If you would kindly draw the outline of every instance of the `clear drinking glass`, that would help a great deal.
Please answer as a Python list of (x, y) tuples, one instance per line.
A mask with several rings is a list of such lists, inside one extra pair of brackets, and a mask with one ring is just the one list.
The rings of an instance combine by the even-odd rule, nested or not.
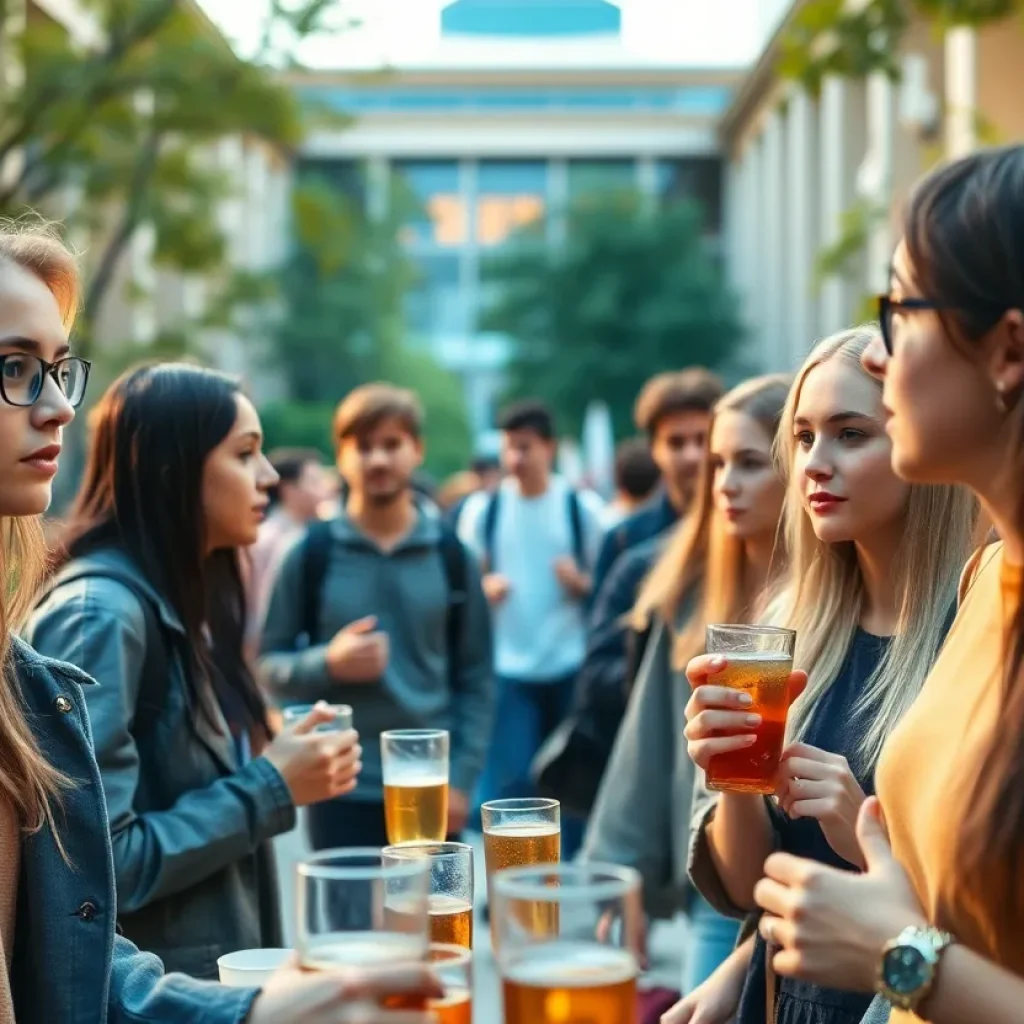
[(386, 859), (380, 850), (356, 848), (322, 851), (297, 866), (297, 950), (303, 969), (315, 970), (424, 961), (429, 943), (428, 902), (431, 870), (427, 859)]
[(726, 668), (708, 681), (713, 685), (742, 689), (753, 697), (753, 704), (748, 710), (761, 716), (761, 723), (755, 730), (756, 741), (750, 746), (737, 751), (715, 755), (711, 760), (705, 777), (708, 788), (716, 790), (768, 794), (773, 793), (784, 743), (789, 703), (788, 680), (792, 671), (796, 632), (788, 629), (765, 626), (730, 625), (708, 625), (706, 631), (706, 649), (708, 654), (717, 654), (726, 657)]
[[(560, 862), (560, 805), (557, 800), (542, 798), (502, 799), (484, 803), (481, 809), (487, 882), (489, 898), (493, 898), (493, 879), (497, 872), (510, 868), (542, 864), (551, 864)], [(557, 915), (552, 917), (552, 908), (546, 904), (537, 904), (533, 918), (533, 927), (541, 934), (557, 933)], [(491, 921), (492, 942), (496, 947), (499, 940), (499, 932), (492, 914)]]
[(387, 836), (391, 844), (424, 841), (443, 842), (447, 833), (449, 766), (449, 732), (441, 730), (394, 730), (381, 733), (381, 747)]
[[(638, 1015), (637, 986), (642, 908), (640, 875), (632, 869), (600, 864), (582, 865), (573, 864), (510, 869), (498, 873), (494, 879), (492, 913), (500, 935), (497, 953), (503, 985), (505, 1024), (559, 1024), (566, 1021), (585, 1021), (589, 1024), (635, 1024)], [(555, 934), (539, 935), (531, 925), (538, 904), (548, 907), (547, 917), (558, 925)]]
[(411, 843), (385, 847), (382, 852), (387, 860), (415, 857), (426, 858), (430, 865), (431, 878), (429, 903), (430, 937), (432, 943), (452, 945), (472, 949), (473, 923), (474, 881), (473, 847), (463, 843), (447, 842), (443, 843)]
[[(343, 704), (330, 704), (329, 707), (335, 711), (335, 717), (332, 721), (320, 724), (314, 728), (314, 732), (346, 731), (353, 728), (353, 710), (351, 706)], [(307, 717), (312, 712), (315, 705), (311, 704), (288, 706), (282, 709), (282, 716), (285, 727), (290, 728)]]
[(442, 999), (428, 1001), (428, 1008), (435, 1014), (438, 1024), (472, 1024), (472, 957), (469, 951), (459, 945), (432, 943), (429, 950), (428, 957), (432, 969), (444, 987), (446, 993)]

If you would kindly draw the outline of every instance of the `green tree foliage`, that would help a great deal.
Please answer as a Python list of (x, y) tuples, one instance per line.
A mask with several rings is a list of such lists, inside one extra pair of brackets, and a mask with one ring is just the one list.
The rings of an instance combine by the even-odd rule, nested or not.
[[(155, 262), (162, 267), (224, 279), (225, 292), (232, 290), (216, 208), (231, 187), (211, 158), (211, 144), (225, 137), (257, 136), (287, 152), (301, 140), (305, 125), (302, 111), (292, 92), (277, 83), (263, 61), (283, 58), (279, 40), (295, 40), (319, 28), (343, 0), (274, 0), (264, 33), (265, 48), (254, 60), (241, 60), (192, 0), (84, 0), (100, 29), (94, 45), (84, 47), (48, 18), (32, 18), (3, 44), (24, 71), (21, 85), (0, 94), (0, 161), (15, 169), (0, 190), (0, 214), (18, 216), (28, 209), (52, 210), (68, 203), (67, 227), (87, 239), (85, 307), (79, 329), (79, 347), (88, 351), (95, 316), (114, 279), (117, 264), (141, 224), (155, 228)], [(9, 1), (0, 0), (0, 20)]]
[(564, 429), (579, 431), (587, 405), (596, 398), (608, 402), (618, 434), (630, 433), (633, 400), (646, 379), (656, 372), (697, 364), (716, 367), (728, 360), (742, 336), (736, 302), (725, 286), (721, 265), (703, 238), (703, 213), (688, 202), (655, 209), (634, 193), (588, 197), (567, 211), (565, 245), (548, 245), (546, 226), (539, 223), (516, 239), (487, 265), (487, 277), (493, 298), (483, 317), (483, 328), (510, 336), (516, 346), (510, 381), (512, 395), (533, 395), (549, 401), (559, 412)]
[(390, 187), (386, 215), (371, 218), (360, 195), (346, 193), (337, 183), (313, 173), (304, 175), (292, 199), (296, 247), (280, 278), (281, 311), (274, 337), (274, 355), (294, 402), (268, 408), (268, 437), (276, 444), (321, 444), (334, 404), (353, 388), (368, 381), (385, 380), (417, 391), (426, 411), (427, 469), (439, 476), (463, 467), (471, 452), (472, 442), (461, 382), (405, 333), (405, 301), (418, 273), (399, 243), (399, 232), (415, 210), (414, 201), (396, 179)]

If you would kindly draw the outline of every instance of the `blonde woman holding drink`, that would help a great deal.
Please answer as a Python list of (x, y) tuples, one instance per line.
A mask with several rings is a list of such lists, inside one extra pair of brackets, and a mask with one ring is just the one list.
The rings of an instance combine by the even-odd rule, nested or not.
[(707, 621), (742, 621), (752, 618), (772, 572), (785, 567), (785, 555), (776, 549), (776, 535), (785, 489), (772, 461), (772, 446), (790, 384), (789, 376), (773, 375), (751, 379), (730, 391), (715, 405), (708, 442), (707, 462), (690, 512), (675, 529), (642, 588), (629, 625), (638, 632), (654, 628), (599, 794), (583, 850), (587, 859), (622, 864), (637, 869), (643, 878), (648, 911), (663, 916), (683, 907), (690, 924), (683, 989), (688, 992), (703, 981), (728, 954), (736, 940), (737, 924), (712, 910), (689, 886), (686, 863), (694, 769), (681, 739), (688, 686), (681, 675), (689, 659), (704, 648), (704, 631)]
[[(791, 694), (807, 687), (791, 709), (774, 801), (753, 793), (723, 790), (695, 823), (690, 874), (700, 891), (721, 911), (741, 916), (755, 909), (753, 893), (768, 855), (780, 848), (851, 872), (864, 867), (853, 830), (860, 805), (873, 790), (874, 767), (884, 740), (916, 697), (945, 634), (965, 553), (969, 551), (975, 519), (975, 502), (959, 488), (908, 486), (892, 472), (880, 388), (860, 366), (861, 355), (876, 336), (874, 328), (859, 328), (826, 339), (813, 350), (792, 386), (779, 432), (778, 456), (789, 479), (783, 524), (790, 556), (789, 579), (768, 614), (770, 622), (796, 630), (795, 664), (808, 672), (793, 674)], [(715, 684), (729, 660), (725, 655), (702, 655), (691, 660), (686, 672), (694, 690), (687, 708), (689, 753), (698, 767), (715, 775), (714, 758), (752, 748), (762, 719), (747, 693)], [(763, 939), (751, 949), (735, 1019), (740, 1024), (859, 1024), (871, 998), (769, 976)], [(674, 1024), (693, 1019), (681, 1013), (665, 1018)], [(937, 544), (932, 528), (943, 523), (942, 544)], [(732, 962), (725, 973), (738, 978)]]

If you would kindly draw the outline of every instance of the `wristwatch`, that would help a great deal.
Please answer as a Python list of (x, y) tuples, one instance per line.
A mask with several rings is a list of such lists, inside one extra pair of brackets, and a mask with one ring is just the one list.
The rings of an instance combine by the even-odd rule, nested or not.
[(887, 943), (882, 952), (877, 984), (877, 992), (894, 1007), (906, 1011), (915, 1011), (932, 990), (942, 955), (954, 938), (948, 933), (935, 928), (910, 926), (894, 940)]

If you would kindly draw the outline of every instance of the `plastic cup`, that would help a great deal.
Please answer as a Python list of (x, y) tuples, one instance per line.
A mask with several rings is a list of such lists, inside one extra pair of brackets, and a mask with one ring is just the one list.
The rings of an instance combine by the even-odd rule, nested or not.
[[(342, 704), (327, 704), (334, 711), (336, 716), (332, 721), (320, 724), (314, 728), (314, 732), (324, 732), (345, 731), (353, 728), (353, 710), (350, 705)], [(286, 728), (291, 728), (304, 719), (313, 711), (315, 705), (311, 704), (284, 707), (282, 711), (283, 722)]]
[(217, 962), (221, 984), (231, 987), (242, 988), (261, 988), (279, 968), (285, 965), (294, 954), (293, 950), (268, 948), (237, 951), (220, 957)]

